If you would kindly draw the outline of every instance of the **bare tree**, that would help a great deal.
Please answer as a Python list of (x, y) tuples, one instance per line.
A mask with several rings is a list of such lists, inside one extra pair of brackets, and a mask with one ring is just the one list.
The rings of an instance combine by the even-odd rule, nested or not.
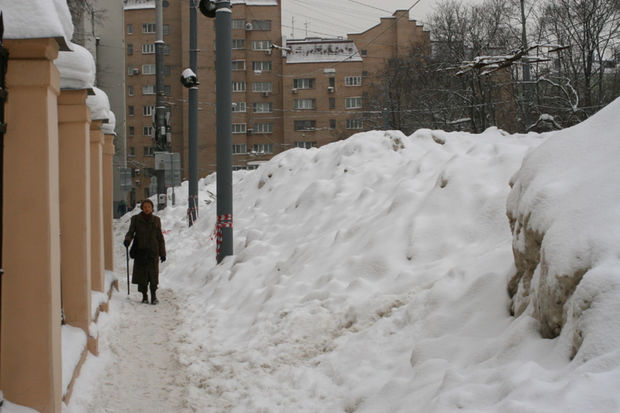
[[(555, 0), (544, 7), (540, 22), (542, 33), (550, 41), (568, 46), (559, 56), (550, 74), (568, 80), (576, 90), (580, 98), (579, 108), (587, 115), (592, 114), (616, 97), (618, 92), (617, 83), (608, 79), (618, 77), (608, 64), (608, 60), (615, 60), (614, 50), (618, 45), (620, 30), (620, 0)], [(608, 76), (611, 72), (617, 76)]]

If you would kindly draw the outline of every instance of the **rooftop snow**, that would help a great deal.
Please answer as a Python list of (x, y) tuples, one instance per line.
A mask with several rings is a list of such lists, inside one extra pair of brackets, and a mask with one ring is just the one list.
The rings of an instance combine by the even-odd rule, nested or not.
[(18, 1), (12, 0), (0, 0), (0, 11), (2, 11), (5, 29), (4, 34), (4, 39), (25, 39), (48, 38), (55, 38), (59, 43), (61, 50), (69, 50), (68, 45), (74, 30), (69, 10), (65, 0), (22, 0)]
[(230, 5), (239, 4), (245, 4), (249, 6), (277, 6), (278, 4), (277, 0), (232, 0)]
[(155, 0), (124, 0), (124, 10), (150, 9), (154, 9), (156, 6), (155, 4)]
[(286, 56), (286, 63), (304, 63), (327, 62), (341, 62), (345, 61), (358, 62), (363, 61), (353, 41), (347, 40), (304, 40), (302, 41), (291, 41), (287, 42), (287, 47), (291, 49)]

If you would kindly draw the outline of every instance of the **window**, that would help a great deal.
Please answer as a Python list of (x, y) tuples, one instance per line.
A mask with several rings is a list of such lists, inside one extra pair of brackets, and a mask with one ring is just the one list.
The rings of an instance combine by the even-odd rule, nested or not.
[(163, 47), (163, 54), (167, 56), (168, 55), (170, 55), (170, 46), (166, 44), (164, 44)]
[(256, 153), (272, 154), (273, 152), (273, 144), (271, 143), (263, 143), (261, 144), (254, 144), (252, 148), (252, 151)]
[(132, 54), (133, 56), (133, 44), (127, 44), (127, 55), (131, 56)]
[(127, 34), (133, 34), (133, 25), (131, 24), (127, 24)]
[(329, 122), (329, 128), (332, 129), (336, 129), (336, 120), (334, 119), (330, 119)]
[(155, 94), (155, 85), (143, 85), (142, 90), (143, 95), (150, 95)]
[(346, 122), (346, 129), (363, 129), (363, 121), (360, 119), (347, 119)]
[(142, 54), (155, 54), (156, 49), (155, 48), (155, 44), (153, 43), (149, 43), (147, 44), (143, 44), (142, 47)]
[(133, 65), (128, 65), (128, 69), (127, 72), (129, 76), (135, 75), (139, 74), (139, 68)]
[(142, 33), (155, 33), (156, 31), (156, 24), (154, 23), (145, 23), (143, 24), (142, 25)]
[[(254, 133), (273, 133), (273, 123), (255, 123), (254, 126)], [(272, 150), (270, 153), (273, 153), (273, 148)]]
[(256, 40), (252, 41), (252, 49), (255, 50), (271, 50), (271, 45), (272, 45), (270, 40)]
[(309, 149), (317, 146), (316, 143), (316, 141), (295, 141), (294, 143), (294, 147), (299, 148)]
[(330, 77), (329, 80), (329, 87), (335, 87), (335, 79), (334, 77)]
[(245, 39), (232, 39), (232, 49), (245, 49)]
[(241, 81), (237, 82), (238, 81), (233, 81), (232, 84), (232, 91), (235, 92), (245, 92), (246, 90), (246, 82)]
[(164, 24), (163, 27), (163, 35), (169, 35), (170, 28), (169, 24)]
[(293, 82), (293, 88), (298, 89), (313, 89), (315, 84), (315, 79), (313, 78), (303, 78), (301, 79), (294, 79)]
[(272, 82), (253, 82), (252, 85), (252, 91), (255, 92), (271, 92), (272, 90)]
[(252, 23), (252, 30), (266, 31), (270, 31), (271, 29), (272, 23), (271, 25), (271, 20), (252, 20), (251, 25)]
[(245, 20), (243, 19), (232, 19), (232, 29), (245, 29)]
[(133, 157), (135, 157), (135, 147), (128, 147), (128, 156)]
[(154, 127), (149, 125), (150, 126), (144, 126), (143, 129), (143, 135), (146, 136), (154, 136)]
[(346, 76), (345, 79), (345, 86), (361, 86), (362, 84), (362, 76)]
[(294, 109), (300, 109), (298, 110), (309, 109), (315, 109), (316, 107), (315, 102), (317, 101), (314, 99), (295, 99), (294, 102)]
[(255, 61), (253, 62), (252, 63), (252, 68), (254, 71), (267, 72), (271, 72), (272, 70), (272, 62), (270, 61)]
[(362, 108), (362, 98), (360, 97), (349, 97), (345, 98), (345, 108), (347, 109), (351, 109)]
[(155, 75), (156, 73), (156, 64), (145, 64), (143, 65), (142, 66), (142, 74), (147, 75)]
[(329, 98), (329, 108), (331, 109), (335, 109), (336, 107), (336, 99), (334, 98)]
[(245, 60), (233, 60), (232, 63), (232, 69), (233, 71), (238, 70), (236, 71), (241, 71), (246, 69)]
[(232, 105), (232, 112), (246, 112), (246, 102), (233, 102)]
[(171, 86), (169, 85), (164, 85), (164, 95), (166, 96), (170, 96), (171, 94)]
[(128, 116), (134, 116), (134, 107), (133, 105), (129, 105), (128, 108)]
[(134, 86), (132, 85), (128, 85), (128, 96), (134, 96)]
[(256, 113), (272, 113), (272, 103), (270, 102), (255, 102), (257, 103), (253, 103), (253, 111)]
[(235, 154), (245, 154), (247, 153), (246, 144), (233, 144), (232, 147), (232, 153)]
[(311, 131), (316, 129), (316, 121), (314, 120), (298, 120), (294, 121), (294, 130), (297, 131)]
[(143, 151), (144, 156), (154, 156), (155, 148), (156, 147), (149, 147), (145, 146), (143, 149), (144, 153)]
[(164, 71), (163, 69), (164, 75), (165, 76), (170, 76), (171, 72), (171, 66), (169, 65), (164, 65)]
[(146, 105), (144, 106), (143, 107), (143, 116), (152, 116), (155, 111), (155, 109), (153, 105)]
[(362, 49), (361, 51), (361, 55), (362, 57), (366, 57), (368, 54), (367, 50), (366, 49)]
[(244, 123), (236, 123), (238, 124), (233, 123), (232, 126), (232, 132), (233, 134), (237, 134), (246, 133), (246, 124)]
[(131, 136), (135, 136), (135, 127), (133, 126), (129, 126), (128, 129), (128, 135)]

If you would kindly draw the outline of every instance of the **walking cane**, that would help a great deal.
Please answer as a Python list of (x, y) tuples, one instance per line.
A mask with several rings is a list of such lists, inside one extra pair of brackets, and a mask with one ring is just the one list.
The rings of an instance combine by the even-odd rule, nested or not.
[(126, 253), (127, 271), (127, 294), (130, 295), (130, 291), (129, 274), (129, 261), (128, 248), (126, 245)]

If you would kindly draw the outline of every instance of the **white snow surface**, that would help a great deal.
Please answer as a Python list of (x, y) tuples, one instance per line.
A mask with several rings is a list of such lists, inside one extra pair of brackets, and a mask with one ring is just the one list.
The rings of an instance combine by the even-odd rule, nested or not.
[[(620, 351), (617, 344), (620, 297), (612, 276), (618, 272), (612, 253), (606, 261), (609, 288), (598, 282), (603, 307), (582, 318), (589, 342), (587, 356), (570, 359), (563, 338), (541, 339), (536, 320), (526, 313), (517, 318), (510, 317), (506, 283), (513, 270), (512, 239), (506, 215), (510, 178), (551, 173), (558, 178), (535, 186), (554, 195), (597, 177), (562, 203), (532, 203), (531, 208), (546, 217), (540, 225), (554, 223), (553, 210), (559, 221), (579, 210), (589, 219), (575, 221), (570, 236), (584, 232), (597, 242), (582, 245), (583, 250), (620, 241), (620, 234), (604, 221), (620, 201), (617, 172), (613, 177), (600, 171), (616, 172), (617, 142), (595, 137), (617, 129), (618, 106), (614, 104), (582, 126), (546, 135), (509, 135), (493, 128), (480, 135), (421, 130), (408, 137), (397, 131), (363, 133), (317, 149), (292, 149), (273, 158), (254, 171), (234, 173), (234, 254), (216, 266), (212, 233), (215, 222), (215, 175), (200, 180), (200, 220), (187, 229), (185, 202), (180, 201), (188, 185), (176, 189), (177, 204), (157, 213), (161, 217), (167, 244), (168, 260), (160, 266), (160, 306), (141, 305), (134, 285), (126, 297), (125, 248), (120, 244), (134, 210), (115, 222), (116, 271), (121, 280), (121, 291), (113, 296), (110, 313), (101, 315), (99, 324), (101, 356), (88, 358), (66, 412), (139, 412), (156, 410), (182, 412), (517, 412), (616, 412), (620, 410)], [(559, 158), (576, 153), (591, 160), (569, 164)], [(528, 160), (519, 174), (515, 175), (528, 152)], [(604, 215), (597, 219), (600, 204)]]
[(90, 109), (91, 115), (91, 120), (109, 120), (111, 111), (108, 97), (106, 93), (102, 90), (96, 87), (92, 87), (96, 95), (89, 95), (86, 100), (86, 103)]
[(2, 11), (5, 29), (4, 36), (5, 39), (58, 38), (64, 39), (65, 44), (68, 45), (73, 34), (74, 29), (66, 0), (0, 0), (0, 11)]
[(116, 121), (116, 117), (114, 113), (110, 110), (109, 112), (108, 110), (108, 122), (103, 124), (102, 125), (102, 130), (104, 134), (115, 134)]
[(94, 59), (91, 53), (85, 48), (71, 42), (70, 47), (72, 51), (63, 51), (59, 52), (58, 57), (54, 62), (60, 73), (61, 89), (90, 89), (94, 87), (96, 72), (96, 68)]

